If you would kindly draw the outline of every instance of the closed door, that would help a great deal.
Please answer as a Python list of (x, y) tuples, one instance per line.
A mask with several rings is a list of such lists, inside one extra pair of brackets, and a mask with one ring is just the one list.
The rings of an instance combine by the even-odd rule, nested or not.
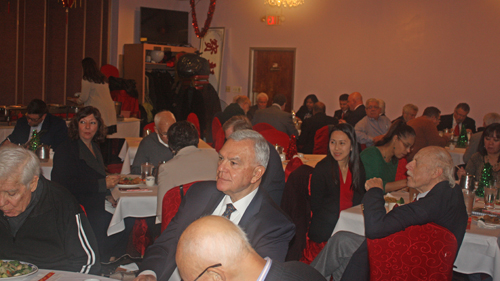
[(261, 92), (265, 92), (269, 97), (268, 106), (272, 103), (273, 96), (277, 94), (282, 94), (286, 96), (287, 100), (285, 111), (290, 112), (293, 107), (294, 85), (295, 61), (295, 49), (287, 48), (251, 48), (251, 68), (249, 81), (251, 81), (250, 90), (250, 97), (254, 104), (255, 102), (256, 95)]

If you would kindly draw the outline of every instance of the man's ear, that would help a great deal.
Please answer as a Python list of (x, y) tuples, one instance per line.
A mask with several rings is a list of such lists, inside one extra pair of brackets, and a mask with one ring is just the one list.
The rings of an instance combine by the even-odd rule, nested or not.
[(431, 176), (432, 179), (437, 179), (441, 177), (443, 173), (443, 169), (439, 167), (437, 167), (432, 171)]
[(208, 269), (206, 274), (211, 277), (210, 278), (210, 279), (216, 281), (226, 281), (227, 278), (226, 277), (223, 268), (219, 267), (214, 267), (216, 268), (212, 268)]
[(256, 182), (260, 179), (261, 179), (263, 175), (265, 172), (266, 168), (264, 166), (260, 165), (259, 165), (254, 168), (252, 177), (251, 182), (252, 184)]
[(29, 188), (30, 192), (34, 192), (37, 188), (39, 178), (40, 177), (35, 175), (31, 181), (28, 185), (28, 190)]

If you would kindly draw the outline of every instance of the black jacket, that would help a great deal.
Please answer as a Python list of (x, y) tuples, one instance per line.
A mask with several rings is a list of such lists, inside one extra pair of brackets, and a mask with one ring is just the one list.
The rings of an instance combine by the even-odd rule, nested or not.
[[(447, 128), (452, 130), (455, 128), (451, 128), (453, 124), (453, 114), (448, 114), (450, 115), (443, 115), (441, 116), (439, 125), (437, 126), (438, 130), (439, 131), (443, 130)], [(463, 121), (463, 125), (464, 124), (466, 129), (470, 129), (474, 134), (476, 131), (475, 121), (471, 118), (469, 117), (465, 117), (467, 118)]]
[[(53, 115), (48, 112), (40, 130), (42, 131), (47, 131), (41, 135), (40, 141), (44, 144), (49, 145), (55, 150), (59, 144), (66, 140), (68, 135), (67, 128), (65, 121), (60, 118)], [(25, 144), (28, 140), (30, 133), (31, 128), (28, 123), (27, 118), (24, 116), (18, 120), (12, 134), (7, 137), (11, 142), (17, 144)]]
[(297, 143), (300, 147), (300, 151), (306, 154), (312, 154), (314, 147), (314, 141), (315, 135), (317, 130), (327, 125), (338, 125), (338, 118), (328, 116), (324, 113), (320, 112), (309, 118), (304, 121), (301, 126), (301, 134), (299, 138)]
[(65, 189), (41, 176), (37, 188), (43, 189), (38, 202), (14, 237), (11, 233), (9, 223), (1, 210), (0, 214), (0, 258), (18, 260), (33, 263), (40, 268), (97, 274), (101, 271), (96, 240), (88, 221), (85, 215), (73, 196)]
[(364, 117), (366, 116), (366, 112), (365, 107), (364, 105), (360, 105), (358, 108), (353, 111), (351, 111), (345, 120), (346, 122), (350, 124), (354, 127), (356, 124), (358, 122)]
[[(311, 220), (309, 232), (309, 238), (315, 242), (320, 243), (328, 240), (331, 236), (338, 220), (340, 212), (340, 179), (338, 165), (336, 161), (331, 162), (327, 156), (317, 164), (311, 178), (311, 210), (313, 214)], [(364, 187), (359, 190), (354, 192), (352, 200), (353, 206), (360, 204), (365, 192)], [(360, 160), (361, 174), (361, 178), (365, 179), (365, 172), (362, 164)], [(339, 179), (335, 185), (333, 178)], [(353, 179), (354, 182), (354, 174)]]

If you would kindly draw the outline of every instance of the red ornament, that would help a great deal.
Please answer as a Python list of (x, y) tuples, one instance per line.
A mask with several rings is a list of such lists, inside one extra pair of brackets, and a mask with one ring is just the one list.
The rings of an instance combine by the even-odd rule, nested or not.
[(192, 24), (194, 28), (196, 36), (200, 38), (204, 37), (210, 26), (211, 21), (215, 10), (216, 0), (210, 0), (210, 4), (206, 20), (203, 28), (201, 32), (200, 32), (197, 21), (194, 0), (190, 0), (190, 4), (192, 9), (192, 17), (193, 21)]

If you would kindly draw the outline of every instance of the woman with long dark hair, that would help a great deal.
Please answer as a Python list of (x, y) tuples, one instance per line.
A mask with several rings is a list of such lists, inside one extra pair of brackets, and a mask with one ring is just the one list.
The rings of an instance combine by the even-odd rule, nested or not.
[(107, 135), (114, 134), (117, 130), (116, 126), (117, 122), (116, 113), (114, 102), (111, 97), (107, 78), (99, 69), (95, 61), (92, 58), (88, 57), (82, 60), (83, 73), (81, 93), (78, 102), (82, 103), (86, 106), (92, 106), (97, 108), (101, 112), (102, 118), (107, 129)]
[(398, 166), (406, 166), (404, 165), (400, 165), (400, 161), (406, 162), (403, 158), (410, 153), (412, 147), (415, 141), (415, 133), (414, 129), (401, 120), (396, 120), (391, 126), (383, 138), (372, 146), (362, 151), (361, 155), (361, 159), (364, 165), (366, 175), (366, 179), (377, 177), (382, 179), (383, 183), (384, 192), (392, 192), (403, 188), (407, 186), (406, 178), (397, 180), (396, 177)]
[(475, 175), (476, 180), (480, 179), (485, 162), (486, 163), (490, 163), (493, 168), (493, 178), (498, 178), (500, 174), (500, 123), (493, 123), (485, 128), (482, 135), (479, 145), (478, 152), (472, 155), (465, 168), (466, 169), (462, 168), (456, 172), (459, 178), (463, 175), (467, 173)]
[(326, 157), (317, 164), (312, 175), (310, 184), (311, 190), (311, 205), (312, 217), (308, 237), (309, 235), (308, 247), (304, 253), (304, 258), (311, 262), (326, 243), (331, 235), (338, 220), (340, 212), (355, 205), (360, 204), (365, 191), (364, 185), (365, 181), (365, 171), (358, 152), (358, 145), (354, 128), (348, 123), (336, 125), (330, 129), (330, 133), (329, 148)]
[(303, 104), (299, 109), (296, 114), (296, 117), (300, 118), (303, 121), (308, 118), (312, 117), (313, 113), (313, 104), (319, 101), (316, 95), (312, 94), (307, 96), (304, 100)]

